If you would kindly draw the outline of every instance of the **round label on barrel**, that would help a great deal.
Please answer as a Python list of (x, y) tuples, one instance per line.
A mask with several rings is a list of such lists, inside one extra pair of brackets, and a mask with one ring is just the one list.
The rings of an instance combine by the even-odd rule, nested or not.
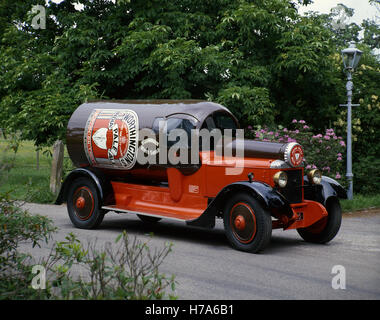
[(84, 133), (84, 147), (87, 158), (90, 164), (94, 166), (107, 168), (127, 170), (132, 168), (136, 162), (138, 143), (138, 134), (139, 126), (137, 114), (133, 110), (125, 109), (95, 109), (90, 115), (87, 121)]
[(303, 155), (303, 150), (301, 146), (300, 145), (296, 145), (296, 146), (292, 148), (290, 155), (290, 159), (292, 163), (294, 166), (298, 166), (302, 163), (304, 154)]

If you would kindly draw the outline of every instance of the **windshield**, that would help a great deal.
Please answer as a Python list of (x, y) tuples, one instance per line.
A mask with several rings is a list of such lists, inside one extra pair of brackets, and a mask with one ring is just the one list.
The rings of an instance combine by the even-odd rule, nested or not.
[(230, 115), (226, 113), (219, 113), (221, 112), (213, 114), (213, 115), (206, 118), (202, 126), (202, 129), (207, 129), (210, 131), (214, 129), (218, 129), (222, 131), (222, 135), (223, 134), (223, 130), (228, 129), (237, 129), (237, 125), (233, 117)]
[[(232, 130), (232, 135), (235, 136), (237, 127), (237, 123), (233, 117), (227, 113), (222, 112), (218, 112), (206, 118), (201, 128), (201, 129), (207, 129), (211, 134), (206, 137), (200, 134), (200, 141), (199, 143), (201, 150), (215, 150), (215, 147), (218, 140), (224, 136), (225, 132), (224, 130), (228, 129)], [(215, 132), (212, 134), (214, 129), (219, 132)]]

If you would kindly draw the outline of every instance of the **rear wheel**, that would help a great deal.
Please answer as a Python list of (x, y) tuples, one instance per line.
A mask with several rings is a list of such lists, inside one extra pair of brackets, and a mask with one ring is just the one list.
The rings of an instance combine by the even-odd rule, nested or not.
[(272, 232), (272, 223), (270, 214), (260, 205), (258, 201), (248, 194), (234, 194), (226, 204), (224, 211), (224, 226), (227, 237), (230, 243), (235, 249), (248, 252), (256, 253), (264, 249), (269, 244)]
[(70, 187), (68, 194), (67, 201), (67, 207), (70, 219), (74, 226), (78, 228), (87, 229), (92, 229), (98, 227), (101, 223), (104, 217), (104, 211), (100, 209), (100, 204), (98, 194), (96, 188), (94, 184), (91, 180), (87, 178), (82, 177), (75, 180)]
[(338, 199), (331, 199), (327, 204), (326, 208), (329, 216), (323, 218), (314, 224), (306, 228), (301, 228), (297, 230), (300, 235), (305, 241), (315, 243), (326, 243), (332, 240), (337, 234), (339, 230), (341, 225), (342, 215), (340, 204)]

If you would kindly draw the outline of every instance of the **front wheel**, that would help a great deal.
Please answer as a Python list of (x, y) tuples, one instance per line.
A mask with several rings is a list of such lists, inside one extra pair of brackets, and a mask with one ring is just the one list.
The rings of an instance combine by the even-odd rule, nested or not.
[(227, 237), (230, 243), (235, 249), (252, 253), (256, 253), (264, 249), (269, 244), (272, 232), (272, 223), (270, 214), (262, 207), (258, 201), (248, 194), (234, 194), (224, 207), (224, 226)]
[(92, 229), (98, 227), (101, 223), (104, 217), (104, 211), (100, 208), (100, 204), (98, 194), (96, 188), (94, 184), (91, 180), (87, 178), (82, 177), (75, 180), (70, 187), (68, 194), (67, 201), (67, 207), (70, 219), (74, 226), (78, 228), (85, 229)]
[(332, 199), (327, 202), (326, 208), (328, 213), (328, 215), (307, 228), (300, 228), (296, 230), (304, 240), (308, 242), (314, 243), (318, 243), (322, 244), (331, 241), (337, 234), (339, 230), (341, 225), (342, 215), (340, 204), (338, 199)]

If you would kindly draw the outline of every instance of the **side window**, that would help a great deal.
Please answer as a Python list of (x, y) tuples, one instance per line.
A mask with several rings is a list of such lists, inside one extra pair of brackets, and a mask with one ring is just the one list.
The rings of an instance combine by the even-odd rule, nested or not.
[[(179, 129), (183, 130), (183, 134), (187, 134), (188, 147), (190, 147), (191, 143), (191, 130), (196, 128), (192, 121), (188, 120), (189, 119), (173, 118), (166, 119), (162, 118), (156, 118), (153, 124), (153, 128), (152, 128), (154, 132), (159, 133), (160, 126), (160, 124), (163, 129), (165, 125), (165, 124), (161, 122), (166, 122), (166, 126), (167, 130), (166, 134), (169, 136), (170, 132), (175, 129)], [(167, 146), (169, 147), (173, 145), (179, 141), (180, 137), (178, 136), (175, 141), (167, 141)]]

